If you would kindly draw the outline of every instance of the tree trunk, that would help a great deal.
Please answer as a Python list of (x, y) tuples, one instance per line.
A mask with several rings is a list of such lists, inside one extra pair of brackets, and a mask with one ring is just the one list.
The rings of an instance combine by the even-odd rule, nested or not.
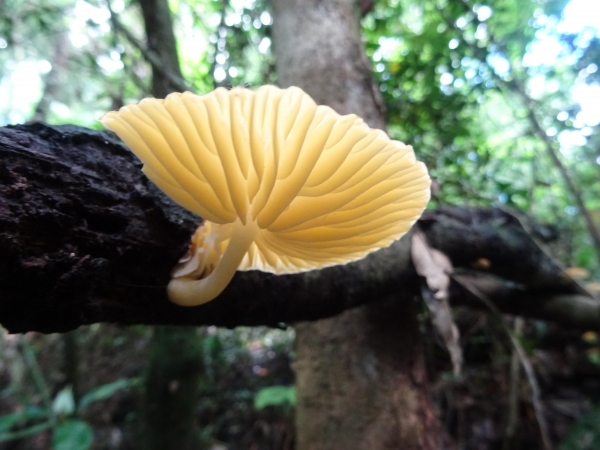
[(199, 397), (199, 377), (203, 370), (202, 357), (202, 341), (196, 329), (183, 327), (155, 327), (150, 345), (150, 352), (144, 380), (145, 395), (143, 401), (143, 415), (144, 427), (142, 448), (161, 450), (169, 449), (192, 450), (199, 448), (199, 432), (196, 422), (196, 414)]
[(147, 47), (148, 51), (159, 59), (161, 64), (160, 66), (152, 64), (152, 95), (158, 98), (162, 98), (172, 92), (179, 90), (179, 84), (175, 84), (173, 80), (180, 80), (182, 79), (175, 37), (173, 30), (172, 17), (167, 0), (139, 0), (143, 15), (147, 39)]
[[(200, 337), (196, 329), (191, 327), (174, 327), (156, 327), (153, 332), (150, 346), (151, 350), (144, 382), (143, 423), (143, 449), (148, 450), (159, 450), (170, 449), (193, 450), (199, 446), (199, 434), (196, 423), (196, 416), (199, 384), (202, 372), (202, 347)], [(160, 66), (152, 65), (152, 94), (158, 98), (163, 98), (177, 89), (172, 80), (182, 78), (168, 0), (140, 0), (146, 31), (148, 50), (157, 55), (162, 63)]]
[[(431, 400), (424, 364), (414, 305), (409, 302), (394, 302), (392, 297), (391, 306), (382, 301), (347, 311), (334, 318), (296, 325), (297, 362), (296, 366), (298, 397), (296, 414), (297, 450), (351, 449), (357, 450), (399, 449), (403, 450), (440, 449), (440, 429)], [(359, 14), (351, 0), (273, 0), (273, 36), (279, 81), (282, 86), (296, 85), (302, 88), (320, 104), (329, 105), (341, 114), (356, 113), (372, 127), (386, 128), (378, 93), (374, 86), (360, 35), (358, 19)]]
[(349, 310), (336, 317), (315, 322), (306, 322), (296, 326), (297, 361), (296, 365), (298, 398), (296, 416), (297, 450), (316, 449), (372, 450), (389, 449), (416, 450), (440, 450), (440, 427), (430, 399), (425, 364), (415, 312), (417, 302), (398, 302), (396, 298), (391, 297), (371, 305)]

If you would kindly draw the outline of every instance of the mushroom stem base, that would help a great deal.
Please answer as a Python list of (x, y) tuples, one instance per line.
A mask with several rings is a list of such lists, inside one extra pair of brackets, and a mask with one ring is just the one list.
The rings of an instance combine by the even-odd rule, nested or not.
[(198, 280), (188, 277), (173, 278), (166, 289), (170, 300), (175, 303), (182, 306), (197, 306), (209, 302), (219, 295), (230, 282), (258, 232), (258, 225), (250, 220), (245, 225), (239, 220), (235, 222), (232, 235), (226, 250), (214, 271), (205, 278)]

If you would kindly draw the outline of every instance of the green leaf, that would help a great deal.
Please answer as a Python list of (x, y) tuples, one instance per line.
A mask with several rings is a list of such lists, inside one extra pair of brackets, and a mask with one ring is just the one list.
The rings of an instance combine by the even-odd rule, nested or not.
[(52, 424), (49, 422), (45, 422), (25, 428), (12, 432), (0, 432), (0, 443), (12, 440), (22, 439), (27, 437), (32, 436), (46, 430), (52, 428)]
[(48, 416), (48, 412), (41, 408), (33, 406), (29, 406), (22, 411), (6, 415), (0, 417), (0, 433), (4, 433), (8, 431), (15, 425), (21, 421), (46, 418)]
[(90, 404), (96, 401), (102, 400), (111, 397), (116, 392), (122, 389), (138, 384), (139, 380), (137, 379), (119, 379), (119, 380), (95, 388), (91, 390), (81, 398), (80, 404), (79, 408), (82, 410)]
[(70, 420), (63, 423), (57, 427), (53, 436), (53, 450), (86, 450), (91, 447), (93, 440), (93, 432), (90, 426), (85, 422), (77, 420)]
[(294, 386), (273, 386), (271, 387), (264, 388), (258, 391), (254, 399), (254, 405), (256, 409), (261, 409), (273, 405), (275, 406), (280, 405), (289, 404), (293, 406), (296, 404), (296, 392)]

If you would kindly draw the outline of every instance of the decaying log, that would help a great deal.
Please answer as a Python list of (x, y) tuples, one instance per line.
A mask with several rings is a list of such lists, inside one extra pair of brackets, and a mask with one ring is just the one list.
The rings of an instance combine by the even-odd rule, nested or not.
[[(142, 175), (138, 160), (110, 133), (69, 126), (35, 124), (0, 129), (0, 323), (12, 332), (60, 332), (95, 322), (236, 326), (241, 325), (273, 325), (329, 317), (351, 307), (393, 294), (402, 298), (412, 298), (419, 293), (419, 281), (410, 259), (410, 239), (406, 238), (355, 263), (297, 275), (276, 276), (255, 271), (239, 273), (220, 297), (204, 306), (185, 308), (169, 303), (165, 291), (171, 269), (185, 250), (199, 219), (169, 200)], [(581, 328), (596, 328), (600, 322), (600, 306), (539, 248), (532, 236), (543, 239), (550, 229), (528, 222), (524, 230), (521, 219), (500, 209), (454, 207), (428, 211), (418, 223), (432, 246), (449, 255), (455, 268), (478, 269), (472, 277), (482, 284), (486, 279), (501, 280), (487, 285), (485, 293), (504, 311), (560, 321)], [(453, 286), (451, 302), (478, 303), (459, 285)]]

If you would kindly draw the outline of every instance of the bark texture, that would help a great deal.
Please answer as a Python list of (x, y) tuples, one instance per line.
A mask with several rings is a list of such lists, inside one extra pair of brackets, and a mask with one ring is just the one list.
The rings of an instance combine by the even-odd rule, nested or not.
[[(168, 302), (165, 291), (171, 270), (188, 245), (189, 239), (200, 220), (173, 203), (143, 176), (140, 163), (111, 133), (70, 126), (53, 127), (41, 124), (0, 128), (0, 323), (12, 332), (38, 331), (59, 332), (98, 322), (132, 324), (213, 325), (231, 327), (241, 325), (272, 325), (325, 318), (378, 298), (396, 295), (400, 302), (419, 294), (419, 282), (410, 260), (410, 236), (355, 263), (297, 275), (276, 276), (259, 272), (237, 272), (232, 282), (218, 298), (208, 304), (186, 309)], [(469, 278), (504, 312), (552, 320), (583, 329), (597, 329), (600, 325), (599, 303), (562, 272), (535, 242), (556, 237), (552, 229), (499, 209), (455, 207), (427, 211), (418, 223), (431, 245), (449, 256), (457, 273)], [(459, 284), (453, 282), (450, 301), (481, 307), (481, 302)]]
[(383, 101), (372, 80), (370, 63), (367, 58), (361, 38), (358, 19), (360, 12), (352, 0), (271, 0), (274, 18), (273, 37), (277, 71), (281, 87), (298, 86), (305, 90), (319, 104), (326, 104), (341, 114), (358, 114), (373, 128), (385, 129), (386, 125), (383, 113)]
[(297, 354), (296, 368), (298, 397), (296, 416), (298, 449), (368, 449), (437, 450), (441, 448), (439, 423), (430, 401), (426, 370), (416, 319), (416, 300), (399, 302), (392, 296), (365, 307), (349, 310), (333, 318), (299, 324), (295, 327)]
[[(404, 299), (389, 310), (380, 302), (347, 311), (339, 317), (296, 325), (297, 367), (297, 387), (296, 430), (298, 450), (378, 450), (382, 449), (431, 450), (440, 448), (440, 427), (432, 404), (424, 365), (416, 314), (410, 306), (411, 286), (400, 286), (396, 289)], [(385, 129), (385, 122), (360, 36), (356, 3), (350, 0), (273, 0), (273, 38), (279, 78), (281, 86), (295, 85), (302, 88), (320, 104), (328, 105), (341, 114), (355, 113), (364, 119), (371, 127)], [(364, 295), (381, 301), (379, 293), (366, 291)]]

